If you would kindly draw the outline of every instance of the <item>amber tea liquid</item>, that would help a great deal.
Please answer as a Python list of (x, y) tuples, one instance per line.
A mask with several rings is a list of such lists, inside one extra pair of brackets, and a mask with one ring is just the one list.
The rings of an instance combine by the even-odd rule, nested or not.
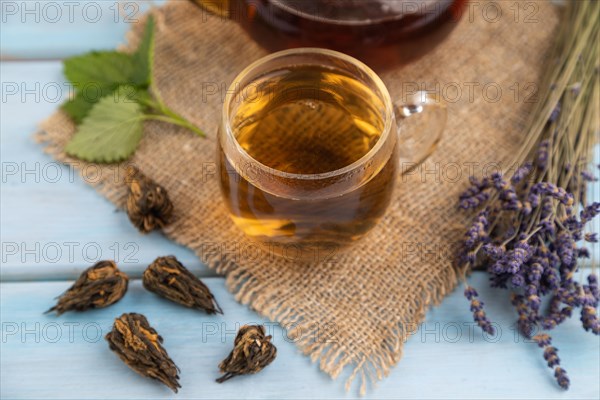
[[(275, 173), (273, 177), (252, 174), (253, 169), (230, 160), (221, 147), (219, 153), (221, 186), (230, 213), (235, 223), (250, 238), (275, 251), (281, 251), (281, 246), (294, 245), (296, 257), (302, 252), (302, 259), (309, 261), (315, 249), (336, 249), (341, 248), (361, 238), (381, 217), (388, 205), (397, 172), (397, 157), (394, 150), (382, 163), (367, 162), (360, 170), (367, 178), (357, 186), (339, 193), (323, 193), (320, 186), (327, 185), (328, 179), (312, 180), (316, 173), (322, 177), (356, 163), (375, 147), (385, 129), (383, 102), (360, 80), (330, 68), (314, 66), (300, 66), (278, 70), (261, 77), (243, 90), (233, 101), (230, 124), (235, 140), (253, 160)], [(330, 183), (338, 184), (334, 176)]]

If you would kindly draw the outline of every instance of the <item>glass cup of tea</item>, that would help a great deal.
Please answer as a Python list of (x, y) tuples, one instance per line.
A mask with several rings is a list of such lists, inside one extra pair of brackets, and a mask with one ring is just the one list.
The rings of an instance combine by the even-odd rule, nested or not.
[(421, 92), (412, 95), (407, 104), (395, 105), (381, 79), (365, 64), (349, 56), (335, 51), (315, 48), (299, 48), (274, 53), (255, 62), (242, 71), (230, 86), (225, 99), (218, 136), (218, 159), (220, 183), (226, 206), (233, 221), (248, 237), (270, 253), (305, 262), (317, 261), (314, 256), (347, 247), (367, 234), (384, 214), (389, 204), (400, 171), (399, 164), (415, 166), (431, 153), (440, 139), (446, 120), (446, 107), (429, 93)]

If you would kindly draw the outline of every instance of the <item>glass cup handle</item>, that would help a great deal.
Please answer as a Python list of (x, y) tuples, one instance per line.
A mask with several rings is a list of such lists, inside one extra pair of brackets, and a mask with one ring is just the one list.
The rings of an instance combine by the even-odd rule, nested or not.
[(447, 109), (445, 103), (435, 94), (424, 91), (419, 91), (409, 96), (406, 103), (394, 106), (398, 130), (400, 166), (403, 173), (411, 170), (421, 163), (434, 151), (442, 136), (447, 120)]

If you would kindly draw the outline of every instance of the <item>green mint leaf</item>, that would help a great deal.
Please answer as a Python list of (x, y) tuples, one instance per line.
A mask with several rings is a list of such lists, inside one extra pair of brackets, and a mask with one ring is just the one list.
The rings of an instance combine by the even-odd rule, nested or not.
[(143, 35), (137, 50), (132, 56), (134, 67), (133, 73), (131, 76), (131, 80), (132, 84), (150, 86), (152, 78), (152, 70), (154, 54), (154, 27), (155, 25), (153, 16), (149, 15), (145, 26)]
[(131, 55), (114, 51), (104, 51), (100, 52), (92, 52), (82, 55), (69, 58), (64, 61), (64, 74), (70, 82), (76, 85), (78, 90), (82, 90), (86, 89), (90, 86), (97, 85), (101, 86), (112, 85), (115, 89), (118, 84), (128, 83), (135, 70), (134, 62)]
[(95, 85), (87, 87), (78, 91), (74, 97), (61, 105), (62, 110), (68, 113), (71, 118), (78, 124), (80, 124), (94, 106), (100, 99), (113, 93), (115, 89), (113, 85), (108, 84), (104, 85)]
[(68, 154), (89, 162), (111, 163), (125, 160), (134, 153), (142, 137), (142, 123), (144, 116), (141, 107), (124, 88), (119, 88), (114, 94), (103, 98), (95, 104), (87, 116), (80, 125), (78, 130), (67, 145), (65, 150)]
[(75, 97), (62, 104), (61, 108), (71, 117), (76, 124), (80, 124), (87, 115), (94, 105), (92, 102), (88, 102), (82, 93), (78, 93)]

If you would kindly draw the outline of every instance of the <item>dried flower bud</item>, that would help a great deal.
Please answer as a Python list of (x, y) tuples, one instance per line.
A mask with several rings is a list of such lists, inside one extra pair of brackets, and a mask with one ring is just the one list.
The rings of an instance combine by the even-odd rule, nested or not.
[(219, 364), (219, 368), (224, 375), (216, 380), (219, 384), (238, 375), (251, 374), (257, 373), (267, 366), (275, 359), (277, 351), (276, 347), (270, 342), (271, 336), (265, 336), (265, 330), (264, 326), (258, 325), (245, 325), (240, 328), (234, 342), (234, 348), (227, 358)]
[(540, 334), (533, 336), (533, 340), (537, 343), (539, 347), (544, 348), (551, 345), (551, 337), (547, 334)]
[(495, 330), (492, 324), (487, 317), (485, 312), (483, 308), (484, 304), (482, 301), (478, 300), (478, 292), (472, 286), (467, 286), (464, 291), (464, 295), (467, 299), (471, 301), (471, 310), (473, 313), (474, 320), (481, 329), (487, 333), (491, 335), (495, 335)]
[(143, 275), (143, 284), (146, 289), (172, 301), (188, 307), (205, 310), (209, 314), (213, 314), (218, 313), (223, 314), (213, 295), (207, 286), (182, 265), (174, 256), (158, 257), (145, 271)]
[(565, 370), (564, 369), (560, 367), (556, 367), (555, 370), (555, 377), (560, 387), (564, 389), (568, 389), (570, 385), (570, 381)]
[(178, 374), (179, 370), (162, 346), (163, 339), (149, 324), (145, 316), (135, 313), (125, 313), (115, 320), (113, 328), (105, 337), (109, 344), (111, 350), (115, 352), (129, 367), (141, 375), (160, 381), (175, 392), (181, 387)]
[(137, 227), (140, 232), (147, 233), (157, 228), (161, 229), (171, 221), (173, 210), (173, 206), (165, 189), (144, 175), (135, 167), (129, 166), (127, 170), (127, 182), (129, 186), (129, 195), (127, 201), (127, 212), (131, 222)]
[(84, 311), (93, 308), (101, 308), (109, 306), (117, 302), (125, 295), (128, 285), (128, 279), (127, 275), (119, 270), (114, 261), (100, 261), (93, 266), (85, 270), (71, 287), (59, 297), (57, 304), (53, 307), (49, 309), (46, 313), (54, 311), (59, 315), (67, 311)]

